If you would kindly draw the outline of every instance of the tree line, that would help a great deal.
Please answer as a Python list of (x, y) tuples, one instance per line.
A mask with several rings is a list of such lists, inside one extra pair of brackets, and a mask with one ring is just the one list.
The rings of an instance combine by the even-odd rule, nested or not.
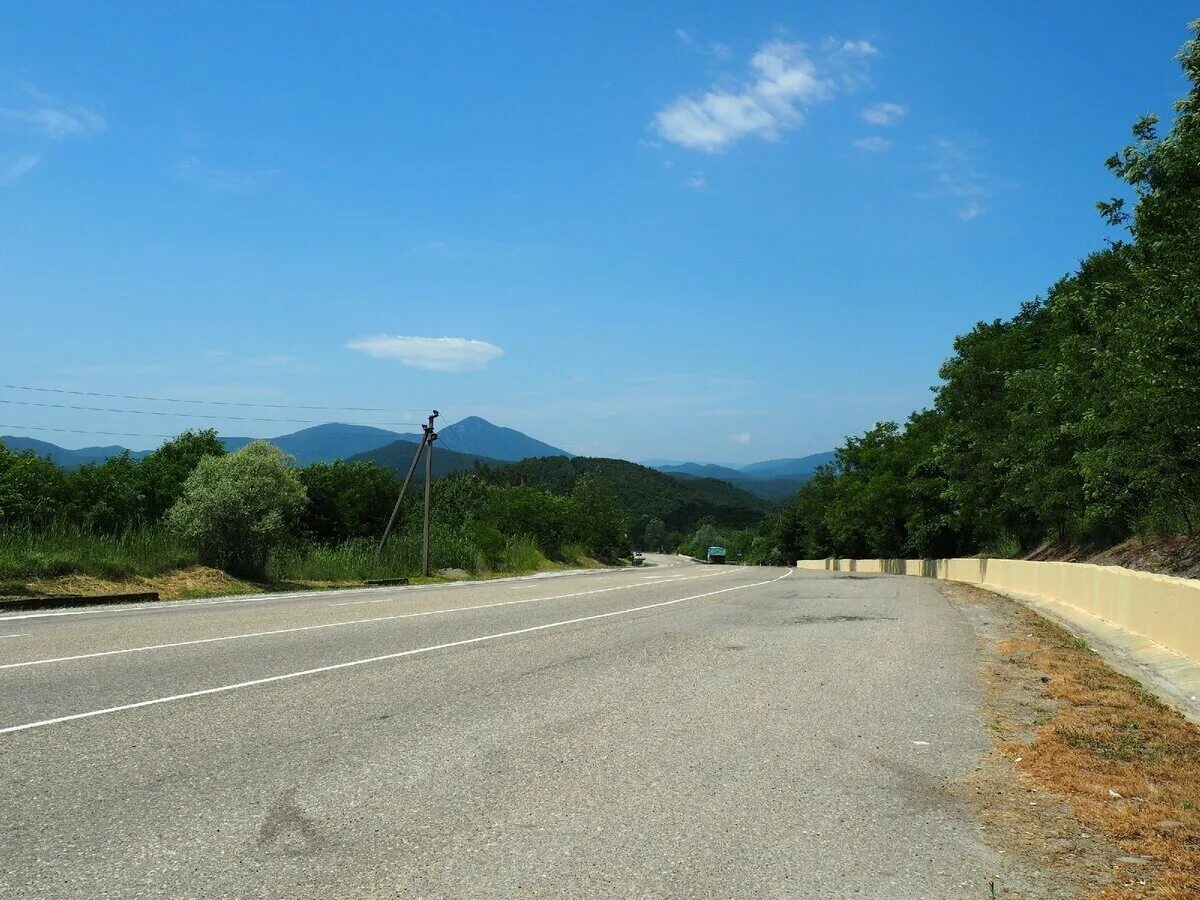
[[(1051, 541), (1074, 546), (1110, 546), (1136, 534), (1196, 534), (1200, 524), (1200, 41), (1187, 41), (1178, 56), (1190, 86), (1165, 134), (1154, 115), (1136, 121), (1131, 144), (1108, 159), (1107, 166), (1132, 194), (1097, 204), (1104, 221), (1124, 231), (1039, 297), (1024, 303), (1013, 318), (981, 323), (954, 341), (954, 355), (941, 367), (932, 407), (912, 414), (905, 423), (883, 422), (838, 449), (835, 462), (819, 471), (786, 506), (776, 525), (783, 554), (789, 558), (1014, 555)], [(1200, 36), (1200, 20), (1189, 27)]]
[[(136, 529), (163, 530), (194, 551), (198, 560), (237, 575), (264, 578), (272, 557), (310, 547), (353, 547), (360, 558), (384, 530), (400, 487), (395, 473), (369, 462), (340, 461), (296, 467), (279, 449), (260, 441), (228, 454), (213, 431), (186, 431), (138, 461), (127, 453), (68, 472), (33, 452), (13, 453), (0, 442), (0, 532), (20, 530), (35, 548), (37, 535), (68, 526), (90, 535), (124, 535)], [(481, 570), (511, 566), (514, 550), (555, 560), (588, 557), (612, 561), (629, 553), (629, 538), (613, 488), (600, 478), (584, 475), (563, 490), (488, 480), (475, 473), (460, 473), (438, 480), (434, 490), (434, 564)], [(419, 542), (418, 499), (411, 494), (392, 544), (415, 547)], [(394, 556), (411, 566), (412, 552)]]

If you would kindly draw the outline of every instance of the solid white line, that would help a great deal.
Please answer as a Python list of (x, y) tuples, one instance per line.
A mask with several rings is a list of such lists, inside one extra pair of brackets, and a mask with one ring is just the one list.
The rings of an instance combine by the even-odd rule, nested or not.
[(495, 579), (384, 587), (361, 587), (261, 594), (219, 598), (200, 598), (165, 602), (95, 607), (6, 615), (0, 615), (0, 622), (16, 620), (99, 614), (155, 612), (186, 610), (216, 605), (290, 600), (364, 593), (401, 593), (458, 589), (522, 580), (528, 582), (555, 578), (600, 575), (624, 570), (609, 568), (538, 573), (525, 576), (512, 576)]
[(23, 637), (29, 635), (26, 633), (22, 633), (18, 634), (14, 634), (0, 635), (0, 639), (5, 639)]
[(682, 598), (621, 610), (555, 622), (366, 658), (184, 693), (18, 725), (0, 728), (1, 735), (136, 709), (238, 690), (318, 674), (335, 671), (447, 649), (481, 643), (489, 641), (664, 607), (684, 602), (774, 583), (793, 574), (790, 568), (783, 575), (765, 581), (736, 586)]
[[(4, 664), (0, 664), (0, 670), (11, 669), (157, 650), (308, 631), (460, 612), (578, 597), (618, 590), (632, 589), (643, 586), (639, 584), (631, 584), (573, 593), (419, 612), (399, 614), (362, 619), (293, 627), (149, 645)], [(712, 577), (713, 573), (693, 578)]]

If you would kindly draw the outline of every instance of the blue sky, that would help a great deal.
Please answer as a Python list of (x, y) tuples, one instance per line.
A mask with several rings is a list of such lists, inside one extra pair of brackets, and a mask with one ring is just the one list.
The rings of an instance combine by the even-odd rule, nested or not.
[[(1118, 191), (1102, 164), (1143, 111), (1166, 113), (1185, 85), (1174, 60), (1194, 4), (1066, 3), (454, 3), (398, 4), (0, 3), (0, 382), (72, 390), (260, 403), (388, 408), (384, 413), (243, 410), (238, 414), (369, 422), (407, 421), (434, 405), (451, 421), (474, 413), (583, 454), (741, 462), (827, 450), (848, 435), (923, 405), (955, 335), (1042, 292), (1106, 237), (1093, 203)], [(271, 436), (301, 425), (69, 410), (0, 403), (0, 429), (72, 446), (118, 442), (141, 448), (158, 439), (18, 430), (12, 425), (154, 434), (213, 424), (224, 433)], [(0, 399), (217, 415), (230, 408), (51, 396), (0, 388)]]

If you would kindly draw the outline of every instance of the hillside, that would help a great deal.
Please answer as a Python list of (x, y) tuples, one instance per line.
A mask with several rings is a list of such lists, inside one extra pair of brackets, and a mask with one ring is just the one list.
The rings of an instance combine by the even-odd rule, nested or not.
[(812, 475), (818, 467), (832, 463), (835, 457), (833, 450), (796, 458), (786, 458), (763, 461), (743, 466), (740, 471), (744, 475), (760, 478), (797, 478), (806, 479)]
[(694, 478), (680, 479), (654, 469), (623, 460), (581, 457), (548, 457), (522, 461), (485, 472), (485, 476), (498, 483), (540, 485), (558, 493), (568, 493), (580, 476), (589, 474), (602, 478), (615, 489), (619, 504), (632, 526), (653, 516), (662, 519), (668, 531), (690, 532), (704, 517), (711, 517), (718, 526), (745, 527), (762, 519), (774, 507), (770, 502), (721, 480)]
[[(418, 442), (402, 439), (372, 450), (352, 456), (349, 460), (370, 462), (393, 471), (401, 478), (406, 474)], [(435, 444), (433, 471), (435, 479), (458, 472), (472, 470), (479, 464), (491, 467), (504, 467), (507, 461), (458, 452), (444, 448), (440, 439)], [(425, 459), (424, 455), (414, 477), (414, 484), (424, 484)]]
[[(270, 439), (269, 442), (295, 458), (298, 465), (346, 459), (396, 441), (401, 436), (396, 432), (370, 426), (335, 423), (326, 423)], [(252, 438), (240, 437), (226, 437), (220, 439), (227, 450), (233, 451), (251, 442)]]
[[(455, 423), (438, 428), (439, 447), (458, 452), (505, 461), (513, 462), (532, 457), (559, 456), (572, 457), (568, 452), (531, 437), (517, 430), (497, 425), (477, 416), (470, 416)], [(419, 441), (421, 436), (418, 432), (399, 435), (402, 440)]]
[[(714, 476), (706, 476), (723, 481), (763, 499), (774, 501), (782, 500), (796, 493), (808, 478), (755, 478), (742, 475), (728, 476)], [(668, 476), (685, 481), (697, 481), (702, 477), (681, 472), (667, 471)]]
[(47, 457), (58, 466), (69, 470), (78, 468), (89, 463), (102, 462), (108, 458), (128, 451), (134, 459), (139, 459), (147, 455), (150, 451), (129, 451), (119, 446), (88, 447), (76, 449), (67, 449), (46, 441), (20, 436), (2, 435), (0, 440), (9, 450), (20, 453), (31, 451), (42, 457)]

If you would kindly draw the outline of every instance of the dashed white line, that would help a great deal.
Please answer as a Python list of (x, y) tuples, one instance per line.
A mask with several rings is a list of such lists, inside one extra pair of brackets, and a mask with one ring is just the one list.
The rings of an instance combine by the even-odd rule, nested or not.
[[(0, 665), (0, 670), (6, 670), (104, 657), (261, 637), (404, 619), (447, 614), (561, 599), (565, 599), (640, 587), (638, 583), (564, 594), (434, 610), (285, 628), (172, 642), (17, 662)], [(711, 573), (693, 578), (713, 577)]]
[(577, 624), (655, 609), (726, 593), (770, 584), (789, 576), (793, 570), (789, 570), (776, 578), (637, 607), (554, 622), (503, 632), (339, 663), (152, 699), (1, 728), (0, 735), (35, 729), (68, 722), (222, 693), (329, 672), (352, 668), (441, 650), (470, 645)]

